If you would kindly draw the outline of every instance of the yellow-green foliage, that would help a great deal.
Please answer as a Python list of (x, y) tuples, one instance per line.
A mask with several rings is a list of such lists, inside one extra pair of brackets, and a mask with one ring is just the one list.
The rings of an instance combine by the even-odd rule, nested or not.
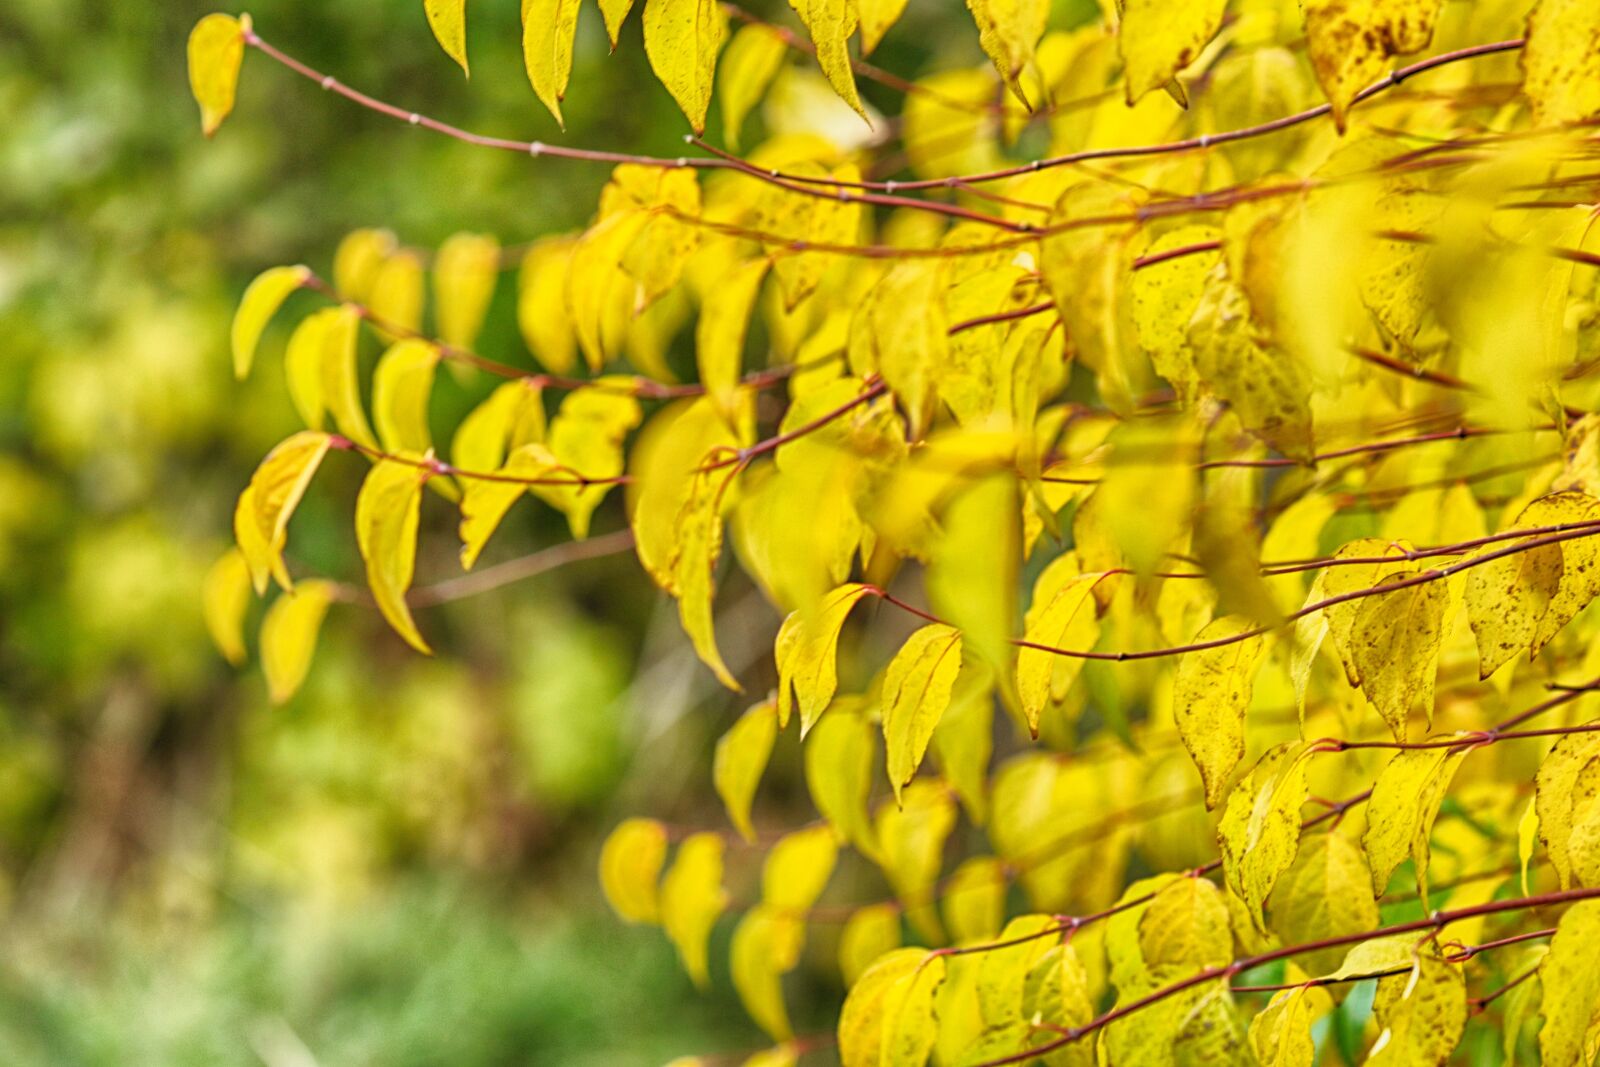
[[(1120, 1), (1086, 23), (1056, 25), (1041, 0), (970, 0), (972, 57), (912, 82), (855, 59), (918, 15), (902, 1), (795, 0), (789, 29), (712, 0), (643, 0), (643, 50), (692, 130), (683, 158), (488, 138), (364, 97), (275, 50), (244, 20), (208, 16), (191, 42), (192, 80), (208, 135), (232, 110), (243, 45), (370, 109), (473, 145), (610, 166), (588, 228), (513, 251), (496, 237), (462, 233), (429, 252), (368, 229), (349, 236), (327, 281), (305, 267), (272, 267), (247, 293), (234, 331), (236, 368), (247, 374), (267, 321), (295, 288), (311, 289), (340, 311), (311, 311), (284, 362), (306, 428), (271, 451), (237, 503), (238, 546), (207, 582), (208, 623), (227, 657), (241, 659), (248, 594), (280, 585), (265, 641), (273, 696), (286, 700), (304, 677), (326, 608), (363, 598), (328, 575), (294, 584), (291, 516), (323, 463), (373, 464), (355, 503), (356, 537), (375, 607), (409, 645), (428, 653), (426, 607), (470, 586), (412, 587), (420, 509), (459, 506), (467, 566), (525, 494), (562, 513), (579, 543), (601, 522), (600, 553), (631, 545), (708, 669), (730, 690), (758, 691), (716, 748), (714, 779), (734, 828), (681, 828), (637, 812), (604, 845), (603, 891), (626, 920), (663, 925), (697, 984), (730, 976), (747, 1012), (774, 1043), (747, 1062), (787, 1064), (830, 1042), (795, 1030), (784, 976), (835, 951), (850, 983), (836, 1038), (845, 1067), (1046, 1063), (1447, 1063), (1473, 1029), (1504, 1028), (1472, 1048), (1531, 1054), (1530, 1015), (1544, 1063), (1585, 1064), (1600, 990), (1581, 957), (1600, 894), (1600, 746), (1586, 689), (1600, 674), (1600, 416), (1600, 242), (1593, 126), (1600, 113), (1600, 7), (1584, 2)], [(522, 9), (528, 78), (559, 122), (580, 5), (527, 0)], [(433, 454), (429, 403), (438, 364), (501, 383), (455, 432), (454, 463)], [(502, 269), (519, 269), (517, 316), (534, 360), (473, 350)], [(800, 762), (823, 820), (784, 828), (763, 811), (762, 780), (776, 760)], [(750, 618), (716, 632), (729, 557), (771, 603), (770, 654), (751, 658)], [(427, 1), (425, 14), (448, 55), (467, 68), (464, 4)], [(739, 156), (740, 126), (764, 96), (767, 140)], [(358, 347), (382, 344), (368, 412), (359, 388)], [(707, 952), (723, 912), (737, 912), (726, 967)], [(723, 96), (723, 150), (700, 139), (714, 94)], [(632, 5), (600, 2), (613, 45)], [(1554, 936), (1547, 954), (1499, 951)]]

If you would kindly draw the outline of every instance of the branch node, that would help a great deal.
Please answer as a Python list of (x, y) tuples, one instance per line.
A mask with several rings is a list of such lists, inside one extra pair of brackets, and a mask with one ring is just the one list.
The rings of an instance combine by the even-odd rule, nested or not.
[(529, 144), (528, 149), (530, 156), (537, 157), (543, 153), (545, 147), (541, 141), (534, 141)]
[(332, 90), (337, 83), (335, 78), (331, 74), (324, 76), (321, 80), (320, 85), (323, 90)]
[(417, 126), (421, 124), (421, 114), (413, 112), (408, 115), (407, 120), (410, 125)]

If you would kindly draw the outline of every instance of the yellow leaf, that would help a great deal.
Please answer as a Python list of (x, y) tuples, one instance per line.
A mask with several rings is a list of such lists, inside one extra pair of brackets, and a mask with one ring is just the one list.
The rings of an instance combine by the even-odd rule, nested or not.
[(975, 984), (980, 1014), (987, 1028), (999, 1027), (1022, 1019), (1024, 992), (1028, 974), (1059, 937), (1050, 935), (1062, 925), (1051, 915), (1029, 914), (1016, 917), (1007, 922), (996, 941), (999, 946), (981, 954)]
[(985, 108), (994, 102), (996, 84), (990, 70), (971, 68), (944, 71), (918, 81), (919, 91), (906, 97), (902, 119), (902, 139), (912, 171), (920, 178), (940, 178), (984, 171), (1000, 164), (999, 132)]
[(1518, 855), (1520, 871), (1520, 886), (1524, 896), (1530, 895), (1529, 867), (1533, 854), (1539, 831), (1539, 820), (1536, 799), (1530, 799), (1518, 824)]
[[(826, 252), (797, 250), (792, 245), (850, 245), (860, 238), (863, 208), (860, 203), (801, 194), (779, 186), (768, 186), (763, 192), (754, 224), (757, 229), (777, 236), (777, 240), (765, 242), (773, 257), (773, 270), (783, 297), (784, 310), (791, 312), (816, 290), (839, 258)], [(860, 168), (848, 163), (830, 171), (806, 160), (790, 164), (787, 170), (799, 180), (834, 181), (846, 186), (861, 181)]]
[[(1168, 552), (1178, 547), (1175, 543), (1189, 528), (1195, 487), (1191, 456), (1179, 427), (1144, 418), (1121, 423), (1108, 439), (1113, 449), (1102, 481), (1079, 508), (1075, 524), (1079, 555), (1085, 559), (1085, 569), (1101, 569), (1103, 565), (1086, 557), (1082, 538), (1076, 528), (1087, 517), (1092, 516), (1122, 560), (1107, 560), (1105, 566), (1127, 565), (1143, 576), (1157, 570)], [(1110, 592), (1108, 583), (1096, 588)]]
[(787, 834), (772, 846), (767, 855), (762, 871), (762, 903), (775, 911), (787, 912), (803, 919), (822, 893), (833, 871), (837, 857), (837, 845), (831, 829), (824, 825), (816, 825)]
[(612, 50), (616, 47), (622, 26), (633, 5), (633, 0), (598, 0)]
[(620, 209), (603, 217), (578, 239), (566, 264), (565, 279), (565, 304), (578, 343), (591, 370), (598, 371), (617, 351), (634, 308), (637, 283), (621, 266), (623, 256), (648, 219), (646, 212), (635, 209)]
[(596, 479), (588, 484), (534, 485), (532, 491), (566, 514), (574, 538), (587, 538), (592, 514), (613, 486), (610, 480), (623, 471), (623, 442), (642, 417), (638, 401), (631, 393), (632, 380), (620, 378), (598, 379), (603, 388), (586, 388), (569, 392), (549, 428), (547, 442), (550, 453), (571, 479)]
[(373, 412), (379, 438), (385, 450), (391, 452), (427, 452), (431, 447), (431, 435), (428, 424), (428, 407), (440, 354), (440, 350), (428, 341), (408, 339), (391, 346), (379, 360), (373, 379)]
[(1346, 113), (1356, 95), (1385, 74), (1389, 57), (1419, 52), (1429, 45), (1441, 0), (1306, 0), (1304, 7), (1308, 50), (1317, 78), (1330, 101), (1336, 125), (1343, 133)]
[(256, 277), (246, 289), (232, 323), (231, 343), (235, 375), (240, 381), (248, 376), (260, 337), (269, 321), (289, 295), (304, 284), (312, 273), (305, 266), (272, 267)]
[(210, 636), (225, 659), (233, 666), (240, 666), (246, 657), (243, 635), (243, 625), (251, 594), (251, 574), (242, 552), (233, 547), (216, 560), (208, 570), (203, 583), (203, 616)]
[(422, 488), (429, 471), (405, 462), (383, 460), (374, 465), (364, 480), (357, 497), (355, 522), (359, 549), (365, 563), (368, 583), (378, 608), (390, 625), (416, 650), (428, 655), (432, 652), (416, 628), (404, 596), (413, 579)]
[(737, 692), (743, 690), (726, 666), (717, 647), (713, 627), (713, 602), (715, 591), (715, 569), (720, 558), (723, 535), (722, 505), (725, 495), (737, 479), (742, 466), (733, 464), (719, 470), (710, 470), (695, 475), (688, 498), (678, 516), (679, 539), (673, 575), (677, 593), (680, 620), (700, 658), (726, 687)]
[(1300, 812), (1308, 793), (1308, 760), (1313, 750), (1302, 742), (1289, 742), (1269, 749), (1230, 793), (1217, 831), (1227, 885), (1243, 900), (1256, 927), (1264, 930), (1261, 907), (1282, 874), (1291, 867), (1299, 849)]
[(668, 841), (666, 828), (654, 819), (630, 818), (618, 824), (603, 843), (600, 854), (600, 882), (606, 899), (618, 916), (631, 923), (655, 923), (659, 921), (660, 907), (658, 885), (665, 859)]
[(449, 238), (438, 248), (433, 267), (433, 284), (440, 336), (445, 344), (464, 349), (472, 349), (480, 331), (498, 280), (500, 251), (499, 243), (493, 236), (462, 233)]
[(1128, 280), (1138, 225), (1117, 220), (1132, 218), (1140, 200), (1118, 185), (1081, 183), (1063, 191), (1049, 219), (1051, 231), (1040, 244), (1040, 268), (1072, 346), (1073, 358), (1095, 372), (1103, 404), (1120, 414), (1129, 414), (1150, 380), (1150, 366), (1138, 341)]
[(1140, 955), (1146, 967), (1156, 973), (1168, 973), (1161, 968), (1175, 968), (1178, 974), (1227, 964), (1233, 957), (1233, 938), (1230, 920), (1223, 893), (1202, 877), (1180, 877), (1154, 897), (1137, 922)]
[(1049, 0), (966, 0), (978, 28), (980, 44), (1002, 78), (1025, 107), (1032, 107), (1022, 88), (1021, 77), (1023, 71), (1033, 59), (1036, 46), (1046, 27), (1050, 12)]
[[(1076, 651), (1090, 651), (1098, 639), (1099, 631), (1092, 595), (1100, 574), (1077, 575), (1055, 591), (1046, 604), (1030, 610), (1024, 634), (1025, 642)], [(1041, 714), (1050, 702), (1064, 699), (1086, 661), (1078, 657), (1064, 656), (1024, 646), (1017, 652), (1017, 678), (1021, 705), (1032, 735), (1037, 737)]]
[(1521, 58), (1524, 75), (1523, 89), (1533, 104), (1533, 122), (1538, 127), (1580, 122), (1600, 115), (1600, 37), (1600, 9), (1585, 0), (1539, 0), (1528, 17), (1527, 40)]
[(462, 420), (452, 441), (451, 456), (454, 465), (464, 470), (491, 471), (501, 466), (508, 454), (530, 443), (544, 443), (547, 429), (541, 387), (536, 379), (526, 378), (504, 383)]
[(632, 479), (626, 491), (628, 513), (640, 564), (660, 588), (671, 594), (678, 593), (675, 573), (681, 542), (679, 519), (701, 476), (695, 472), (745, 443), (747, 428), (730, 426), (710, 397), (673, 402), (653, 416), (642, 431), (629, 456), (629, 472)]
[(1575, 830), (1595, 808), (1593, 799), (1600, 790), (1600, 767), (1594, 763), (1600, 755), (1600, 733), (1584, 732), (1560, 737), (1544, 759), (1535, 778), (1536, 826), (1563, 890), (1573, 885), (1575, 873), (1589, 866), (1585, 839), (1575, 836)]
[(824, 75), (839, 97), (865, 119), (866, 113), (862, 106), (854, 81), (847, 41), (857, 28), (858, 8), (855, 0), (790, 0), (790, 4), (806, 27), (813, 43), (819, 65)]
[(537, 96), (561, 127), (565, 128), (560, 106), (566, 92), (572, 69), (573, 49), (579, 6), (578, 0), (522, 0), (521, 8), (523, 56), (526, 73)]
[(896, 980), (884, 993), (882, 1005), (883, 1015), (882, 1040), (879, 1063), (884, 1067), (923, 1067), (933, 1049), (938, 1029), (935, 1018), (935, 997), (946, 976), (945, 957), (929, 954), (917, 968)]
[(1562, 915), (1548, 953), (1539, 964), (1538, 974), (1543, 993), (1542, 1014), (1545, 1020), (1539, 1032), (1540, 1063), (1546, 1067), (1580, 1067), (1590, 1061), (1588, 1050), (1591, 1046), (1589, 1033), (1596, 1003), (1600, 998), (1600, 970), (1594, 966), (1594, 947), (1600, 935), (1600, 900), (1583, 900), (1575, 903)]
[(901, 946), (900, 908), (892, 903), (881, 903), (861, 907), (852, 912), (841, 931), (839, 950), (841, 972), (847, 988), (854, 987), (863, 974), (878, 960)]
[(1123, 59), (1127, 101), (1131, 105), (1151, 90), (1167, 85), (1178, 73), (1195, 60), (1221, 27), (1227, 0), (1206, 0), (1174, 5), (1155, 0), (1128, 0), (1122, 7), (1122, 17), (1117, 33), (1119, 51)]
[(307, 675), (315, 650), (319, 632), (328, 607), (337, 597), (337, 590), (333, 583), (319, 579), (309, 579), (297, 584), (294, 590), (283, 592), (273, 603), (264, 616), (260, 633), (260, 655), (271, 701), (280, 704), (286, 702), (298, 691)]
[(421, 330), (425, 288), (424, 268), (420, 255), (411, 249), (401, 249), (386, 259), (375, 276), (368, 298), (368, 304), (381, 336), (389, 341), (417, 335)]
[(841, 1010), (837, 1030), (839, 1056), (843, 1067), (880, 1067), (885, 1041), (885, 1031), (888, 1014), (886, 1010), (889, 993), (903, 979), (916, 973), (928, 959), (928, 950), (919, 948), (902, 948), (885, 954), (864, 971), (853, 984)]
[(344, 237), (336, 248), (333, 265), (333, 276), (336, 290), (342, 299), (359, 302), (367, 299), (382, 265), (398, 248), (397, 238), (389, 229), (363, 228), (352, 231)]
[[(1312, 835), (1303, 842), (1294, 864), (1276, 884), (1268, 904), (1270, 927), (1284, 944), (1304, 943), (1331, 936), (1357, 933), (1379, 925), (1379, 913), (1365, 856), (1349, 838), (1337, 831)], [(1299, 957), (1312, 972), (1322, 972), (1337, 965), (1343, 949), (1329, 949)]]
[(741, 28), (734, 34), (722, 59), (719, 98), (724, 140), (731, 151), (739, 151), (739, 136), (745, 118), (753, 107), (758, 103), (782, 65), (787, 45), (772, 27), (759, 23), (751, 23)]
[(755, 791), (764, 772), (777, 734), (776, 712), (772, 701), (767, 701), (750, 707), (719, 740), (716, 746), (712, 775), (715, 788), (726, 808), (730, 819), (746, 841), (753, 841), (755, 836), (750, 816)]
[(361, 402), (357, 366), (357, 350), (360, 316), (356, 308), (349, 304), (333, 310), (323, 331), (323, 350), (320, 362), (322, 400), (341, 434), (357, 444), (367, 448), (378, 447)]
[[(1411, 707), (1420, 702), (1431, 725), (1434, 701), (1434, 683), (1449, 605), (1449, 591), (1444, 581), (1425, 581), (1364, 598), (1349, 635), (1355, 664), (1365, 694), (1381, 714), (1397, 740), (1404, 741)], [(1380, 586), (1402, 582), (1420, 572), (1402, 572), (1382, 579)]]
[[(1339, 501), (1329, 494), (1313, 493), (1302, 497), (1283, 511), (1272, 524), (1261, 542), (1260, 558), (1269, 565), (1318, 557), (1321, 531), (1338, 509)], [(1267, 576), (1266, 582), (1273, 591), (1281, 608), (1286, 611), (1299, 606), (1304, 599), (1306, 588), (1305, 576), (1296, 572)]]
[[(1600, 543), (1590, 536), (1558, 542), (1563, 558), (1561, 581), (1539, 623), (1530, 651), (1534, 656), (1600, 593)], [(1600, 519), (1600, 501), (1584, 492), (1564, 491), (1547, 495), (1533, 501), (1517, 517), (1514, 524), (1522, 527), (1553, 526), (1591, 522)]]
[(889, 777), (897, 798), (915, 774), (934, 731), (948, 703), (961, 662), (962, 632), (941, 623), (924, 626), (910, 636), (887, 668), (883, 686), (883, 721)]
[(269, 577), (275, 577), (284, 589), (293, 585), (282, 558), (288, 522), (331, 444), (329, 435), (313, 431), (302, 431), (284, 440), (263, 459), (239, 499), (234, 518), (235, 535), (258, 594), (265, 591)]
[(442, 49), (461, 67), (464, 73), (469, 73), (465, 37), (465, 0), (424, 0), (424, 8), (429, 26)]
[(220, 13), (204, 16), (193, 28), (187, 45), (189, 80), (192, 93), (201, 110), (203, 134), (208, 137), (213, 135), (233, 109), (237, 83), (246, 37), (252, 31), (248, 14), (237, 19)]
[(778, 676), (778, 725), (786, 728), (793, 706), (799, 706), (801, 737), (806, 736), (832, 701), (837, 687), (837, 646), (841, 630), (851, 610), (871, 590), (863, 584), (849, 583), (830, 592), (814, 607), (797, 609), (785, 618), (776, 638), (774, 655)]
[(725, 17), (715, 0), (646, 0), (643, 19), (645, 51), (652, 69), (688, 119), (696, 135), (703, 132), (713, 84), (717, 57), (726, 33)]
[(857, 307), (850, 326), (849, 355), (852, 369), (878, 371), (907, 415), (912, 439), (922, 438), (934, 418), (936, 403), (936, 375), (947, 360), (949, 341), (944, 305), (945, 279), (942, 261), (923, 259), (899, 263), (890, 270)]
[(560, 476), (560, 471), (547, 449), (537, 444), (530, 444), (518, 448), (494, 473), (500, 477), (495, 480), (472, 478), (464, 479), (460, 503), (461, 520), (457, 531), (462, 542), (460, 557), (463, 570), (470, 570), (506, 514), (528, 488), (522, 480), (550, 476)]
[(998, 935), (1004, 918), (1008, 883), (1005, 864), (995, 856), (974, 856), (964, 861), (952, 874), (944, 886), (942, 901), (945, 924), (952, 941), (958, 943), (993, 939)]
[(900, 18), (908, 4), (908, 0), (858, 0), (857, 4), (859, 20), (861, 54), (864, 58), (872, 53), (885, 34)]
[(1016, 615), (1016, 593), (1021, 562), (1021, 509), (1016, 478), (1008, 472), (982, 478), (958, 493), (941, 516), (942, 534), (933, 547), (926, 574), (927, 595), (933, 611), (960, 631), (967, 652), (992, 669), (1005, 705), (1014, 710), (1021, 706), (1016, 690), (1015, 648), (1011, 643)]
[(730, 965), (732, 981), (747, 1014), (774, 1040), (785, 1041), (793, 1036), (782, 993), (781, 978), (797, 964), (804, 941), (805, 926), (802, 920), (759, 904), (747, 912), (734, 931), (730, 952)]
[[(1487, 678), (1525, 649), (1532, 649), (1545, 615), (1562, 584), (1564, 564), (1562, 543), (1540, 545), (1472, 567), (1466, 574), (1464, 598), (1470, 625), (1479, 647), (1479, 678)], [(1477, 556), (1514, 546), (1517, 542), (1496, 542), (1479, 551)]]
[(1416, 1064), (1440, 1067), (1449, 1063), (1467, 1021), (1468, 1007), (1462, 967), (1428, 952), (1418, 950), (1411, 972), (1379, 979), (1373, 1010), (1381, 1029), (1365, 1062), (1373, 1067), (1411, 1067)]
[[(1181, 256), (1157, 262), (1134, 273), (1127, 285), (1132, 302), (1132, 317), (1141, 345), (1149, 355), (1154, 369), (1184, 397), (1192, 396), (1197, 383), (1186, 330), (1206, 289), (1206, 276), (1215, 268), (1220, 252)], [(1153, 240), (1146, 251), (1148, 257), (1220, 239), (1220, 231), (1211, 226), (1191, 225), (1170, 230)], [(1187, 11), (1189, 6), (1173, 10)]]
[(548, 238), (535, 242), (525, 254), (519, 271), (517, 317), (520, 331), (528, 348), (546, 369), (555, 374), (568, 374), (574, 367), (577, 355), (577, 339), (568, 312), (565, 293), (568, 268), (576, 242), (576, 238), (565, 236)]
[[(1252, 695), (1255, 673), (1264, 648), (1263, 636), (1256, 634), (1217, 647), (1188, 652), (1179, 658), (1174, 685), (1173, 703), (1178, 732), (1197, 765), (1204, 785), (1207, 808), (1213, 808), (1222, 800), (1234, 770), (1245, 753), (1245, 717)], [(1198, 644), (1234, 637), (1258, 629), (1252, 620), (1239, 616), (1228, 616), (1209, 623), (1193, 640)]]
[(804, 744), (804, 771), (809, 793), (817, 809), (841, 838), (869, 856), (876, 854), (873, 830), (867, 811), (873, 765), (876, 733), (871, 723), (852, 705), (857, 702), (844, 698), (815, 724)]
[(1302, 986), (1277, 992), (1265, 1007), (1250, 1023), (1249, 1040), (1260, 1067), (1313, 1067), (1316, 1050), (1311, 1031), (1313, 1018), (1310, 1010), (1315, 987)]
[(1371, 938), (1356, 944), (1349, 949), (1338, 968), (1322, 977), (1338, 980), (1375, 975), (1412, 965), (1421, 935), (1413, 933)]
[(1419, 892), (1426, 904), (1427, 893), (1426, 882), (1432, 828), (1448, 786), (1467, 749), (1440, 747), (1398, 751), (1378, 776), (1368, 806), (1368, 818), (1362, 841), (1371, 865), (1373, 893), (1383, 893), (1395, 869), (1408, 853), (1414, 860)]
[(934, 732), (931, 746), (945, 779), (957, 794), (972, 824), (980, 826), (987, 822), (989, 765), (994, 743), (994, 703), (992, 674), (977, 664), (968, 663), (958, 677), (951, 701)]
[(880, 864), (896, 894), (905, 906), (907, 917), (922, 936), (933, 942), (943, 940), (937, 913), (932, 904), (933, 892), (941, 868), (945, 842), (954, 826), (956, 817), (955, 802), (938, 782), (913, 782), (902, 791), (899, 804), (885, 803), (879, 807), (875, 822)]
[(291, 336), (285, 351), (284, 364), (286, 382), (292, 403), (308, 429), (321, 430), (325, 421), (326, 407), (323, 391), (323, 363), (327, 350), (328, 332), (340, 316), (338, 308), (325, 308), (312, 313), (300, 322)]
[(704, 989), (708, 984), (707, 943), (711, 931), (728, 898), (722, 886), (724, 844), (718, 833), (702, 832), (691, 835), (681, 843), (673, 863), (660, 883), (659, 913), (662, 926), (676, 948), (684, 968), (697, 987)]
[(1244, 290), (1224, 277), (1214, 275), (1189, 325), (1188, 336), (1193, 352), (1195, 374), (1203, 385), (1218, 398), (1228, 403), (1247, 430), (1290, 458), (1308, 463), (1314, 449), (1309, 375), (1292, 352), (1265, 345), (1250, 323)]
[[(1301, 669), (1308, 673), (1311, 661), (1323, 636), (1332, 638), (1349, 682), (1353, 686), (1360, 684), (1360, 674), (1356, 665), (1352, 634), (1369, 597), (1342, 601), (1296, 621), (1296, 646), (1305, 657), (1298, 661)], [(1404, 568), (1405, 560), (1397, 558), (1395, 564), (1345, 563), (1325, 568), (1318, 573), (1306, 601), (1308, 605), (1376, 586), (1379, 581)], [(1333, 555), (1336, 560), (1381, 558), (1392, 553), (1392, 546), (1380, 538), (1361, 538), (1342, 545)], [(1298, 682), (1302, 689), (1302, 708), (1304, 678)], [(1311, 620), (1319, 620), (1323, 623), (1320, 628)]]
[(628, 242), (619, 261), (624, 272), (638, 283), (631, 312), (635, 317), (677, 285), (690, 258), (699, 247), (701, 230), (693, 221), (703, 214), (700, 190), (694, 169), (668, 168), (624, 164), (614, 168), (611, 179), (601, 193), (601, 216), (641, 211), (646, 215), (636, 234)]
[(697, 366), (700, 380), (721, 412), (727, 413), (734, 411), (735, 395), (743, 361), (746, 333), (752, 309), (768, 266), (766, 259), (756, 259), (736, 265), (716, 287), (716, 296), (702, 308), (695, 335)]

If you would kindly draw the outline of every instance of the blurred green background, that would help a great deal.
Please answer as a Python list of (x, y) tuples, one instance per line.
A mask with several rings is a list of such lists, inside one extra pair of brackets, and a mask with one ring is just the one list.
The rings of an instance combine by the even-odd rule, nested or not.
[[(228, 543), (233, 500), (261, 455), (297, 426), (277, 368), (286, 329), (316, 302), (298, 295), (269, 334), (253, 379), (235, 384), (227, 365), (227, 323), (244, 284), (265, 266), (305, 261), (326, 274), (337, 239), (356, 226), (382, 225), (424, 248), (461, 229), (494, 232), (508, 244), (584, 224), (606, 172), (471, 148), (365, 113), (250, 53), (235, 114), (212, 143), (202, 140), (184, 69), (184, 39), (208, 5), (187, 0), (7, 0), (0, 10), (0, 621), (0, 1064), (68, 1066), (656, 1064), (682, 1053), (761, 1046), (719, 971), (710, 996), (694, 993), (658, 931), (623, 927), (601, 904), (593, 869), (598, 840), (622, 816), (642, 811), (706, 825), (723, 817), (706, 803), (709, 745), (738, 707), (708, 686), (665, 606), (628, 556), (591, 561), (421, 616), (439, 658), (416, 657), (370, 611), (342, 605), (329, 616), (308, 686), (285, 708), (270, 706), (257, 667), (232, 671), (207, 641), (198, 606), (202, 574)], [(560, 138), (522, 74), (515, 0), (474, 0), (469, 13), (474, 78), (467, 83), (430, 38), (419, 0), (259, 0), (248, 7), (266, 39), (364, 89), (487, 133)], [(645, 68), (636, 16), (617, 55), (608, 57), (596, 10), (584, 10), (566, 141), (677, 154), (684, 122)], [(335, 455), (296, 518), (291, 551), (304, 572), (360, 580), (351, 524), (360, 462)], [(559, 517), (530, 501), (516, 508), (484, 564), (567, 538)], [(418, 582), (458, 574), (451, 509), (429, 500)], [(506, 275), (480, 348), (525, 364)], [(442, 376), (437, 406), (442, 431), (491, 383)], [(730, 609), (745, 616), (753, 659), (776, 619), (748, 596)], [(596, 520), (599, 531), (621, 526), (620, 500)]]

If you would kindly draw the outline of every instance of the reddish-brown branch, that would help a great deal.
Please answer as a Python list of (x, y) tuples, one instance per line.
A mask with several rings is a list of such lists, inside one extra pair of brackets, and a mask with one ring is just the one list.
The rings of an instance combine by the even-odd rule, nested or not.
[[(1541, 536), (1529, 537), (1519, 532), (1491, 536), (1500, 539), (1510, 536), (1526, 538), (1516, 544), (1405, 577), (1397, 581), (1350, 591), (1309, 604), (1288, 615), (1276, 626), (1261, 625), (1220, 638), (1149, 650), (1108, 652), (1067, 649), (1019, 638), (1010, 638), (1012, 646), (1075, 658), (1115, 662), (1134, 661), (1168, 657), (1225, 646), (1262, 635), (1298, 619), (1333, 606), (1373, 596), (1388, 594), (1446, 578), (1462, 571), (1540, 547), (1565, 541), (1600, 535), (1600, 523), (1589, 522)], [(942, 619), (895, 596), (876, 586), (868, 586), (869, 592), (892, 605), (932, 623), (945, 623)], [(1128, 573), (1121, 569), (1105, 573)], [(1189, 577), (1180, 573), (1173, 577)]]
[[(1200, 150), (1272, 134), (1329, 115), (1332, 107), (1324, 103), (1297, 113), (1251, 126), (1154, 145), (1085, 150), (977, 174), (961, 176), (959, 180), (970, 185), (1007, 179), (1050, 168), (1100, 160), (1146, 157)], [(1431, 70), (1482, 57), (1521, 49), (1525, 42), (1519, 38), (1464, 48), (1430, 57), (1400, 68), (1357, 94), (1352, 102), (1359, 103), (1400, 85), (1404, 81)], [(941, 187), (946, 179), (927, 179), (905, 182), (829, 182), (859, 188), (909, 191)]]
[(1424, 918), (1380, 927), (1373, 930), (1343, 934), (1287, 946), (1236, 959), (1225, 965), (1204, 968), (1191, 975), (1101, 1014), (1083, 1025), (1069, 1028), (1060, 1038), (1022, 1052), (985, 1061), (974, 1067), (996, 1067), (1025, 1062), (1070, 1044), (1111, 1024), (1185, 991), (1219, 979), (1226, 980), (1259, 966), (1307, 953), (1351, 945), (1376, 938), (1440, 930), (1452, 923), (1483, 916), (1537, 909), (1600, 897), (1600, 887), (1588, 887), (1499, 901), (1434, 913)]
[[(1230, 990), (1234, 993), (1273, 993), (1293, 989), (1349, 983), (1409, 973), (1413, 968), (1405, 966), (1369, 973), (1346, 976), (1319, 976), (1296, 982), (1256, 985), (1231, 985)], [(1467, 962), (1484, 952), (1532, 940), (1553, 936), (1556, 930), (1552, 928), (1530, 931), (1489, 942), (1463, 947), (1442, 957), (1445, 962), (1461, 964)]]

